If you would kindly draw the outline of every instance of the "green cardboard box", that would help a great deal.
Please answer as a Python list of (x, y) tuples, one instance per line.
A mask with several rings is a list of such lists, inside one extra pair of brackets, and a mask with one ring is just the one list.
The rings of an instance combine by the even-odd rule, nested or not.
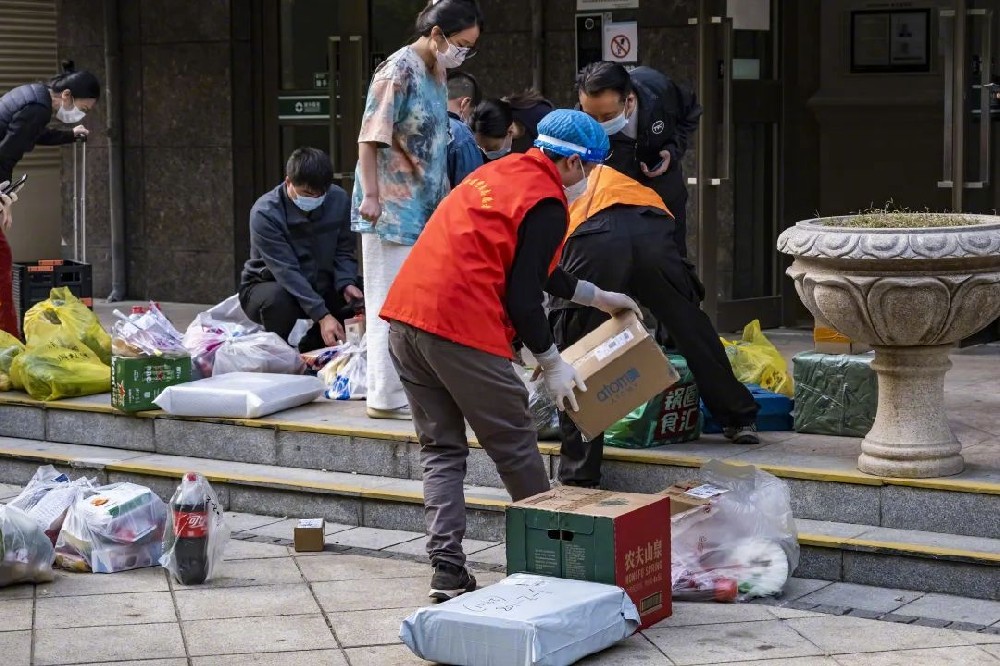
[(648, 627), (671, 615), (670, 534), (670, 499), (663, 495), (642, 495), (563, 486), (513, 504), (507, 511), (507, 574), (529, 573), (619, 586), (627, 592), (639, 611), (642, 627)]
[(122, 357), (114, 356), (112, 360), (112, 407), (124, 412), (134, 412), (158, 409), (153, 401), (168, 387), (191, 381), (191, 357), (168, 358), (160, 357)]

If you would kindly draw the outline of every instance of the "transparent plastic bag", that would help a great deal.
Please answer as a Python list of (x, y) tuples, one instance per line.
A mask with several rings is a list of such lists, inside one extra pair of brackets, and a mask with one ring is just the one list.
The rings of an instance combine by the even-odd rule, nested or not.
[(88, 347), (81, 342), (57, 334), (43, 342), (35, 342), (13, 360), (10, 377), (13, 384), (21, 386), (33, 399), (47, 401), (65, 398), (108, 393), (111, 389), (111, 368)]
[(226, 341), (216, 349), (212, 375), (216, 376), (234, 372), (248, 372), (278, 374), (303, 374), (305, 365), (298, 351), (290, 346), (278, 334), (266, 332), (259, 332), (233, 338)]
[(38, 524), (48, 537), (54, 547), (68, 509), (88, 491), (93, 490), (93, 482), (83, 477), (72, 482), (67, 475), (59, 472), (51, 464), (38, 468), (35, 474), (18, 496), (7, 504), (24, 512)]
[(230, 531), (225, 521), (223, 509), (213, 488), (201, 474), (188, 472), (171, 498), (169, 520), (164, 534), (163, 553), (160, 562), (179, 582), (186, 585), (199, 584), (212, 579), (222, 562), (225, 548), (230, 536)]
[(54, 578), (52, 567), (53, 559), (53, 547), (51, 542), (34, 520), (18, 508), (0, 505), (0, 587), (21, 583), (40, 583), (51, 582)]
[(162, 552), (162, 541), (167, 515), (166, 504), (148, 488), (127, 481), (97, 488), (76, 501), (68, 512), (56, 544), (56, 566), (73, 571), (101, 573), (109, 573), (158, 565)]
[(35, 305), (25, 313), (23, 328), (28, 348), (48, 343), (54, 339), (62, 340), (64, 346), (72, 346), (72, 342), (80, 342), (92, 351), (103, 364), (110, 366), (111, 352), (111, 337), (103, 328), (97, 316), (78, 299), (65, 286), (51, 289), (50, 298)]
[(767, 338), (761, 330), (759, 320), (754, 320), (744, 328), (741, 341), (732, 341), (722, 338), (722, 342), (736, 377), (743, 384), (756, 384), (770, 391), (792, 397), (794, 393), (793, 380), (789, 372), (787, 363), (781, 354)]
[(141, 356), (177, 358), (189, 355), (183, 344), (183, 337), (153, 302), (148, 309), (140, 314), (125, 315), (117, 309), (113, 314), (118, 318), (112, 327), (112, 348), (115, 356), (132, 357), (141, 357)]
[(318, 375), (327, 387), (325, 395), (329, 400), (361, 400), (366, 398), (367, 390), (367, 367), (366, 338), (362, 337), (360, 344), (346, 343), (341, 346), (339, 354), (325, 366), (320, 371)]
[(529, 403), (529, 408), (539, 439), (554, 440), (560, 439), (559, 411), (551, 395), (545, 386), (544, 381), (540, 379), (528, 383)]
[(736, 466), (713, 460), (702, 466), (701, 480), (725, 492), (712, 497), (710, 504), (672, 516), (671, 544), (673, 597), (679, 600), (700, 600), (735, 601), (779, 594), (798, 563), (800, 551), (795, 523), (792, 515), (789, 489), (781, 479), (751, 466)]
[(216, 350), (229, 339), (262, 331), (262, 327), (248, 318), (242, 309), (237, 295), (233, 295), (210, 309), (199, 314), (186, 330), (183, 340), (184, 345), (191, 355), (195, 379), (212, 377)]

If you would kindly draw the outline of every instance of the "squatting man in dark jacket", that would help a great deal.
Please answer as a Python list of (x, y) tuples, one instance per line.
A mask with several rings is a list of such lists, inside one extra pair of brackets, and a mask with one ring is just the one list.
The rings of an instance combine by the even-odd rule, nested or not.
[(357, 237), (350, 229), (350, 200), (345, 191), (333, 183), (333, 168), (329, 156), (319, 149), (304, 147), (294, 151), (287, 162), (285, 181), (258, 199), (250, 213), (251, 255), (243, 270), (239, 294), (242, 307), (249, 318), (287, 340), (298, 320), (309, 319), (316, 323), (299, 345), (300, 351), (310, 351), (345, 340), (343, 319), (363, 303), (363, 295), (358, 286)]

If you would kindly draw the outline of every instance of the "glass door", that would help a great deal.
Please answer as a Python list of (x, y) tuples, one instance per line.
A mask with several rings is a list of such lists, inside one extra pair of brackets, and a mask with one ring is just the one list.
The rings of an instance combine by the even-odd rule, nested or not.
[(698, 28), (699, 62), (698, 93), (704, 109), (698, 140), (698, 172), (688, 180), (697, 193), (697, 263), (706, 288), (705, 309), (721, 331), (737, 330), (755, 318), (765, 327), (780, 326), (782, 313), (780, 267), (775, 248), (778, 229), (778, 125), (781, 114), (776, 4), (770, 0), (699, 0), (697, 17), (690, 20)]

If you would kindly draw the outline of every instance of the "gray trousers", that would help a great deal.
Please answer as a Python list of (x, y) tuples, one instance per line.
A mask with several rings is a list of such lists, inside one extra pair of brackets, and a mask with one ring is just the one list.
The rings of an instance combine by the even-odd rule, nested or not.
[(493, 461), (508, 492), (515, 501), (549, 490), (550, 484), (537, 444), (537, 435), (529, 412), (527, 391), (510, 360), (449, 341), (394, 320), (390, 325), (389, 342), (391, 356), (408, 398), (421, 449), (426, 529), (429, 535), (427, 549), (432, 565), (441, 562), (464, 566), (466, 560), (461, 544), (466, 528), (464, 485), (469, 450), (465, 421), (469, 422), (481, 445)]

